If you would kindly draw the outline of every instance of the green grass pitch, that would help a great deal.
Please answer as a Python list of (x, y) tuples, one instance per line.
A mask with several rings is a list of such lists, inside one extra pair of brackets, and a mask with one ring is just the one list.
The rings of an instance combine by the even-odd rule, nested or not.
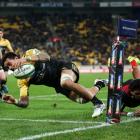
[[(0, 104), (0, 140), (25, 140), (29, 139), (50, 140), (118, 140), (140, 140), (140, 128), (139, 130), (140, 123), (140, 119), (134, 120), (134, 118), (122, 117), (122, 123), (110, 126), (106, 125), (105, 120), (106, 116), (105, 115), (106, 112), (101, 116), (95, 119), (91, 118), (93, 107), (91, 103), (81, 105), (77, 103), (72, 102), (62, 95), (57, 95), (53, 89), (43, 86), (31, 86), (30, 91), (30, 102), (29, 107), (25, 109), (19, 108), (13, 105), (9, 105), (2, 102)], [(80, 83), (87, 87), (91, 87), (93, 85), (93, 81), (97, 78), (108, 78), (108, 74), (81, 74)], [(19, 97), (19, 91), (16, 85), (16, 79), (9, 75), (8, 80), (8, 84), (10, 93), (17, 98)], [(103, 88), (97, 96), (102, 99), (106, 104), (107, 92), (107, 88)], [(125, 73), (124, 76), (124, 81), (128, 79), (132, 78), (131, 74)], [(128, 111), (134, 111), (134, 109), (125, 108)]]

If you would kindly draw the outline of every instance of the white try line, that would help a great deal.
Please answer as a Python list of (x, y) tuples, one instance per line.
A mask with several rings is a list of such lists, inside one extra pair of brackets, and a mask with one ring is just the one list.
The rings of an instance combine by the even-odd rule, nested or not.
[(0, 121), (21, 121), (36, 122), (46, 122), (51, 123), (49, 122), (54, 123), (68, 123), (73, 124), (71, 123), (76, 124), (93, 124), (95, 123), (100, 124), (104, 122), (90, 121), (81, 121), (67, 120), (62, 120), (64, 121), (60, 120), (53, 120), (49, 119), (43, 120), (29, 119), (25, 119), (11, 118), (0, 118)]
[[(61, 131), (49, 132), (43, 133), (36, 135), (24, 137), (17, 139), (20, 140), (33, 140), (38, 139), (44, 137), (52, 136), (62, 134), (71, 133), (79, 131), (83, 131), (91, 129), (95, 129), (105, 127), (111, 126), (111, 124), (103, 123), (102, 124), (94, 126), (82, 127), (71, 129), (69, 129)], [(130, 119), (120, 122), (123, 123), (127, 123), (140, 120), (140, 118), (133, 118), (135, 119)]]

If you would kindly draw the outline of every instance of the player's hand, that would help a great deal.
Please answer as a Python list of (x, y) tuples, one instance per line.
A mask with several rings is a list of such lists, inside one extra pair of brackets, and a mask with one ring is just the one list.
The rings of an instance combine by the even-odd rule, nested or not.
[(11, 60), (11, 67), (15, 69), (19, 67), (25, 63), (26, 61), (26, 59), (22, 58), (19, 59)]
[(15, 62), (14, 67), (17, 68), (24, 64), (26, 61), (26, 59), (22, 58), (19, 59)]
[(11, 95), (6, 95), (5, 93), (2, 97), (2, 100), (6, 103), (11, 104), (15, 104), (16, 103), (16, 99)]
[(19, 100), (14, 104), (19, 107), (26, 108), (27, 107), (29, 103), (29, 99), (28, 96), (23, 97), (25, 96), (21, 96)]

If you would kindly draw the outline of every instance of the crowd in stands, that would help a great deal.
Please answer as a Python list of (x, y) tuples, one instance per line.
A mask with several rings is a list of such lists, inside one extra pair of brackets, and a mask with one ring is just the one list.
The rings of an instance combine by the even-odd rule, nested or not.
[[(15, 51), (21, 55), (26, 50), (32, 48), (37, 48), (48, 52), (51, 56), (59, 59), (63, 58), (64, 59), (71, 60), (80, 64), (85, 65), (94, 65), (98, 64), (105, 65), (107, 64), (107, 60), (110, 56), (111, 48), (111, 44), (116, 32), (114, 29), (112, 17), (111, 15), (100, 15), (76, 14), (72, 13), (68, 14), (56, 14), (33, 14), (17, 16), (6, 16), (0, 18), (0, 27), (5, 28), (5, 38), (10, 40)], [(137, 52), (137, 56), (140, 52), (140, 42), (139, 37), (137, 40), (133, 40), (128, 42), (128, 47), (125, 52), (126, 57), (129, 55), (135, 55)]]

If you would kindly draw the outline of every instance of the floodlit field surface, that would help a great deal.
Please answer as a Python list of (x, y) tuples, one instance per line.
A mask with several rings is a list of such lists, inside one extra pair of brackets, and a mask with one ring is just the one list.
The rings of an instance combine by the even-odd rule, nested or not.
[[(0, 106), (0, 140), (26, 140), (30, 139), (49, 140), (139, 140), (140, 138), (140, 118), (130, 118), (122, 117), (122, 124), (112, 125), (107, 125), (105, 122), (105, 111), (102, 116), (95, 119), (91, 118), (93, 107), (91, 103), (86, 104), (82, 105), (72, 102), (62, 95), (57, 95), (53, 89), (42, 86), (31, 86), (30, 91), (30, 103), (29, 107), (25, 109), (19, 108), (13, 105), (4, 104), (1, 101)], [(88, 87), (93, 86), (93, 81), (97, 78), (106, 78), (109, 76), (105, 74), (82, 74), (79, 82)], [(17, 86), (16, 85), (16, 79), (11, 76), (8, 79), (9, 90), (17, 99), (19, 95)], [(103, 99), (104, 103), (106, 103), (107, 93), (107, 88), (103, 88), (98, 95), (99, 98)], [(131, 78), (131, 74), (126, 73), (124, 76), (124, 80)], [(126, 110), (133, 111), (134, 109), (125, 108)]]

